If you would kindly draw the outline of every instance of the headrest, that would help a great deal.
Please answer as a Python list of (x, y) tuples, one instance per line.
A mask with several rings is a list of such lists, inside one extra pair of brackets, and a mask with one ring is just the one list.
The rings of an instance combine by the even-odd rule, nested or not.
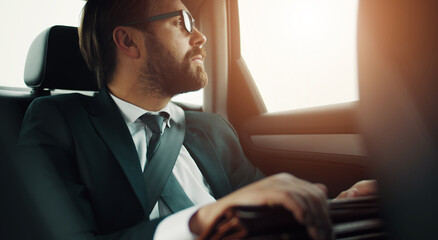
[(90, 71), (85, 62), (80, 52), (79, 48), (78, 29), (75, 27), (61, 26), (54, 26), (45, 30), (37, 36), (32, 43), (27, 56), (24, 73), (24, 80), (27, 86), (37, 90), (48, 89), (81, 90), (96, 91), (99, 89), (95, 74)]

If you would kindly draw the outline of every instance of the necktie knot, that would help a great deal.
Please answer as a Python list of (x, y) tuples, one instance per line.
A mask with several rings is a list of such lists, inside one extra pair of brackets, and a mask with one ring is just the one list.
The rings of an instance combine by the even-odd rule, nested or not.
[(162, 133), (163, 124), (165, 119), (160, 112), (160, 115), (145, 114), (140, 117), (140, 118), (143, 122), (143, 123), (147, 125), (149, 129), (154, 133), (152, 134)]
[(160, 112), (159, 115), (153, 115), (149, 113), (144, 114), (140, 118), (143, 122), (151, 130), (152, 134), (148, 144), (147, 155), (147, 159), (150, 161), (157, 150), (160, 144), (161, 140), (161, 136), (165, 119), (168, 119), (169, 115), (168, 113), (164, 112)]

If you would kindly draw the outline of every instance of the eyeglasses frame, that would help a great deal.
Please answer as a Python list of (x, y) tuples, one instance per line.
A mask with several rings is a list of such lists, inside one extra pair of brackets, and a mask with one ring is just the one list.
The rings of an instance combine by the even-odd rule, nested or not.
[[(182, 9), (177, 11), (166, 13), (150, 17), (145, 20), (142, 20), (134, 21), (124, 24), (121, 25), (124, 26), (130, 26), (136, 24), (147, 22), (151, 22), (165, 19), (177, 16), (181, 16), (183, 21), (184, 21), (184, 28), (190, 33), (194, 32), (193, 31), (193, 28), (195, 28), (195, 20), (187, 10)], [(191, 28), (191, 31), (188, 29), (185, 21), (184, 14), (187, 14), (191, 20), (190, 24)]]

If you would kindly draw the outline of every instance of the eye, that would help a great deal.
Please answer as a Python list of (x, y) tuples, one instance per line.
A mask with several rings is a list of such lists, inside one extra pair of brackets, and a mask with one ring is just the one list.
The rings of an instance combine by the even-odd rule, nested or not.
[(183, 25), (184, 23), (183, 19), (180, 17), (178, 17), (176, 21), (177, 24), (179, 25)]
[(176, 26), (178, 26), (180, 28), (184, 28), (184, 21), (181, 19), (177, 19), (179, 20), (175, 21)]
[(183, 20), (184, 19), (179, 19), (176, 21), (176, 25), (183, 30), (184, 28), (185, 30), (185, 24)]

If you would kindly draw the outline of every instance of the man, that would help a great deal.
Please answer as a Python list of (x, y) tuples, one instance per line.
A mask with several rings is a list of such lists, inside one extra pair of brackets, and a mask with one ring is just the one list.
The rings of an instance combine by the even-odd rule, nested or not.
[[(206, 37), (195, 28), (189, 12), (180, 0), (88, 0), (84, 8), (80, 34), (81, 51), (89, 66), (96, 74), (102, 90), (92, 98), (77, 94), (40, 98), (33, 102), (26, 114), (18, 146), (40, 161), (47, 160), (60, 176), (68, 194), (64, 197), (74, 229), (60, 233), (62, 237), (89, 237), (98, 236), (102, 239), (192, 239), (205, 230), (225, 208), (235, 205), (282, 205), (293, 213), (297, 221), (306, 225), (311, 236), (316, 239), (327, 239), (331, 237), (330, 226), (324, 185), (310, 183), (287, 174), (279, 174), (260, 180), (263, 176), (244, 156), (235, 133), (226, 121), (213, 114), (190, 112), (184, 112), (170, 101), (174, 95), (203, 88), (208, 80), (203, 65)], [(367, 181), (344, 195), (360, 195), (371, 189)], [(183, 143), (169, 144), (182, 135)], [(170, 155), (176, 149), (175, 158), (161, 157)], [(167, 190), (176, 187), (181, 194)], [(161, 121), (154, 127), (154, 120)]]

